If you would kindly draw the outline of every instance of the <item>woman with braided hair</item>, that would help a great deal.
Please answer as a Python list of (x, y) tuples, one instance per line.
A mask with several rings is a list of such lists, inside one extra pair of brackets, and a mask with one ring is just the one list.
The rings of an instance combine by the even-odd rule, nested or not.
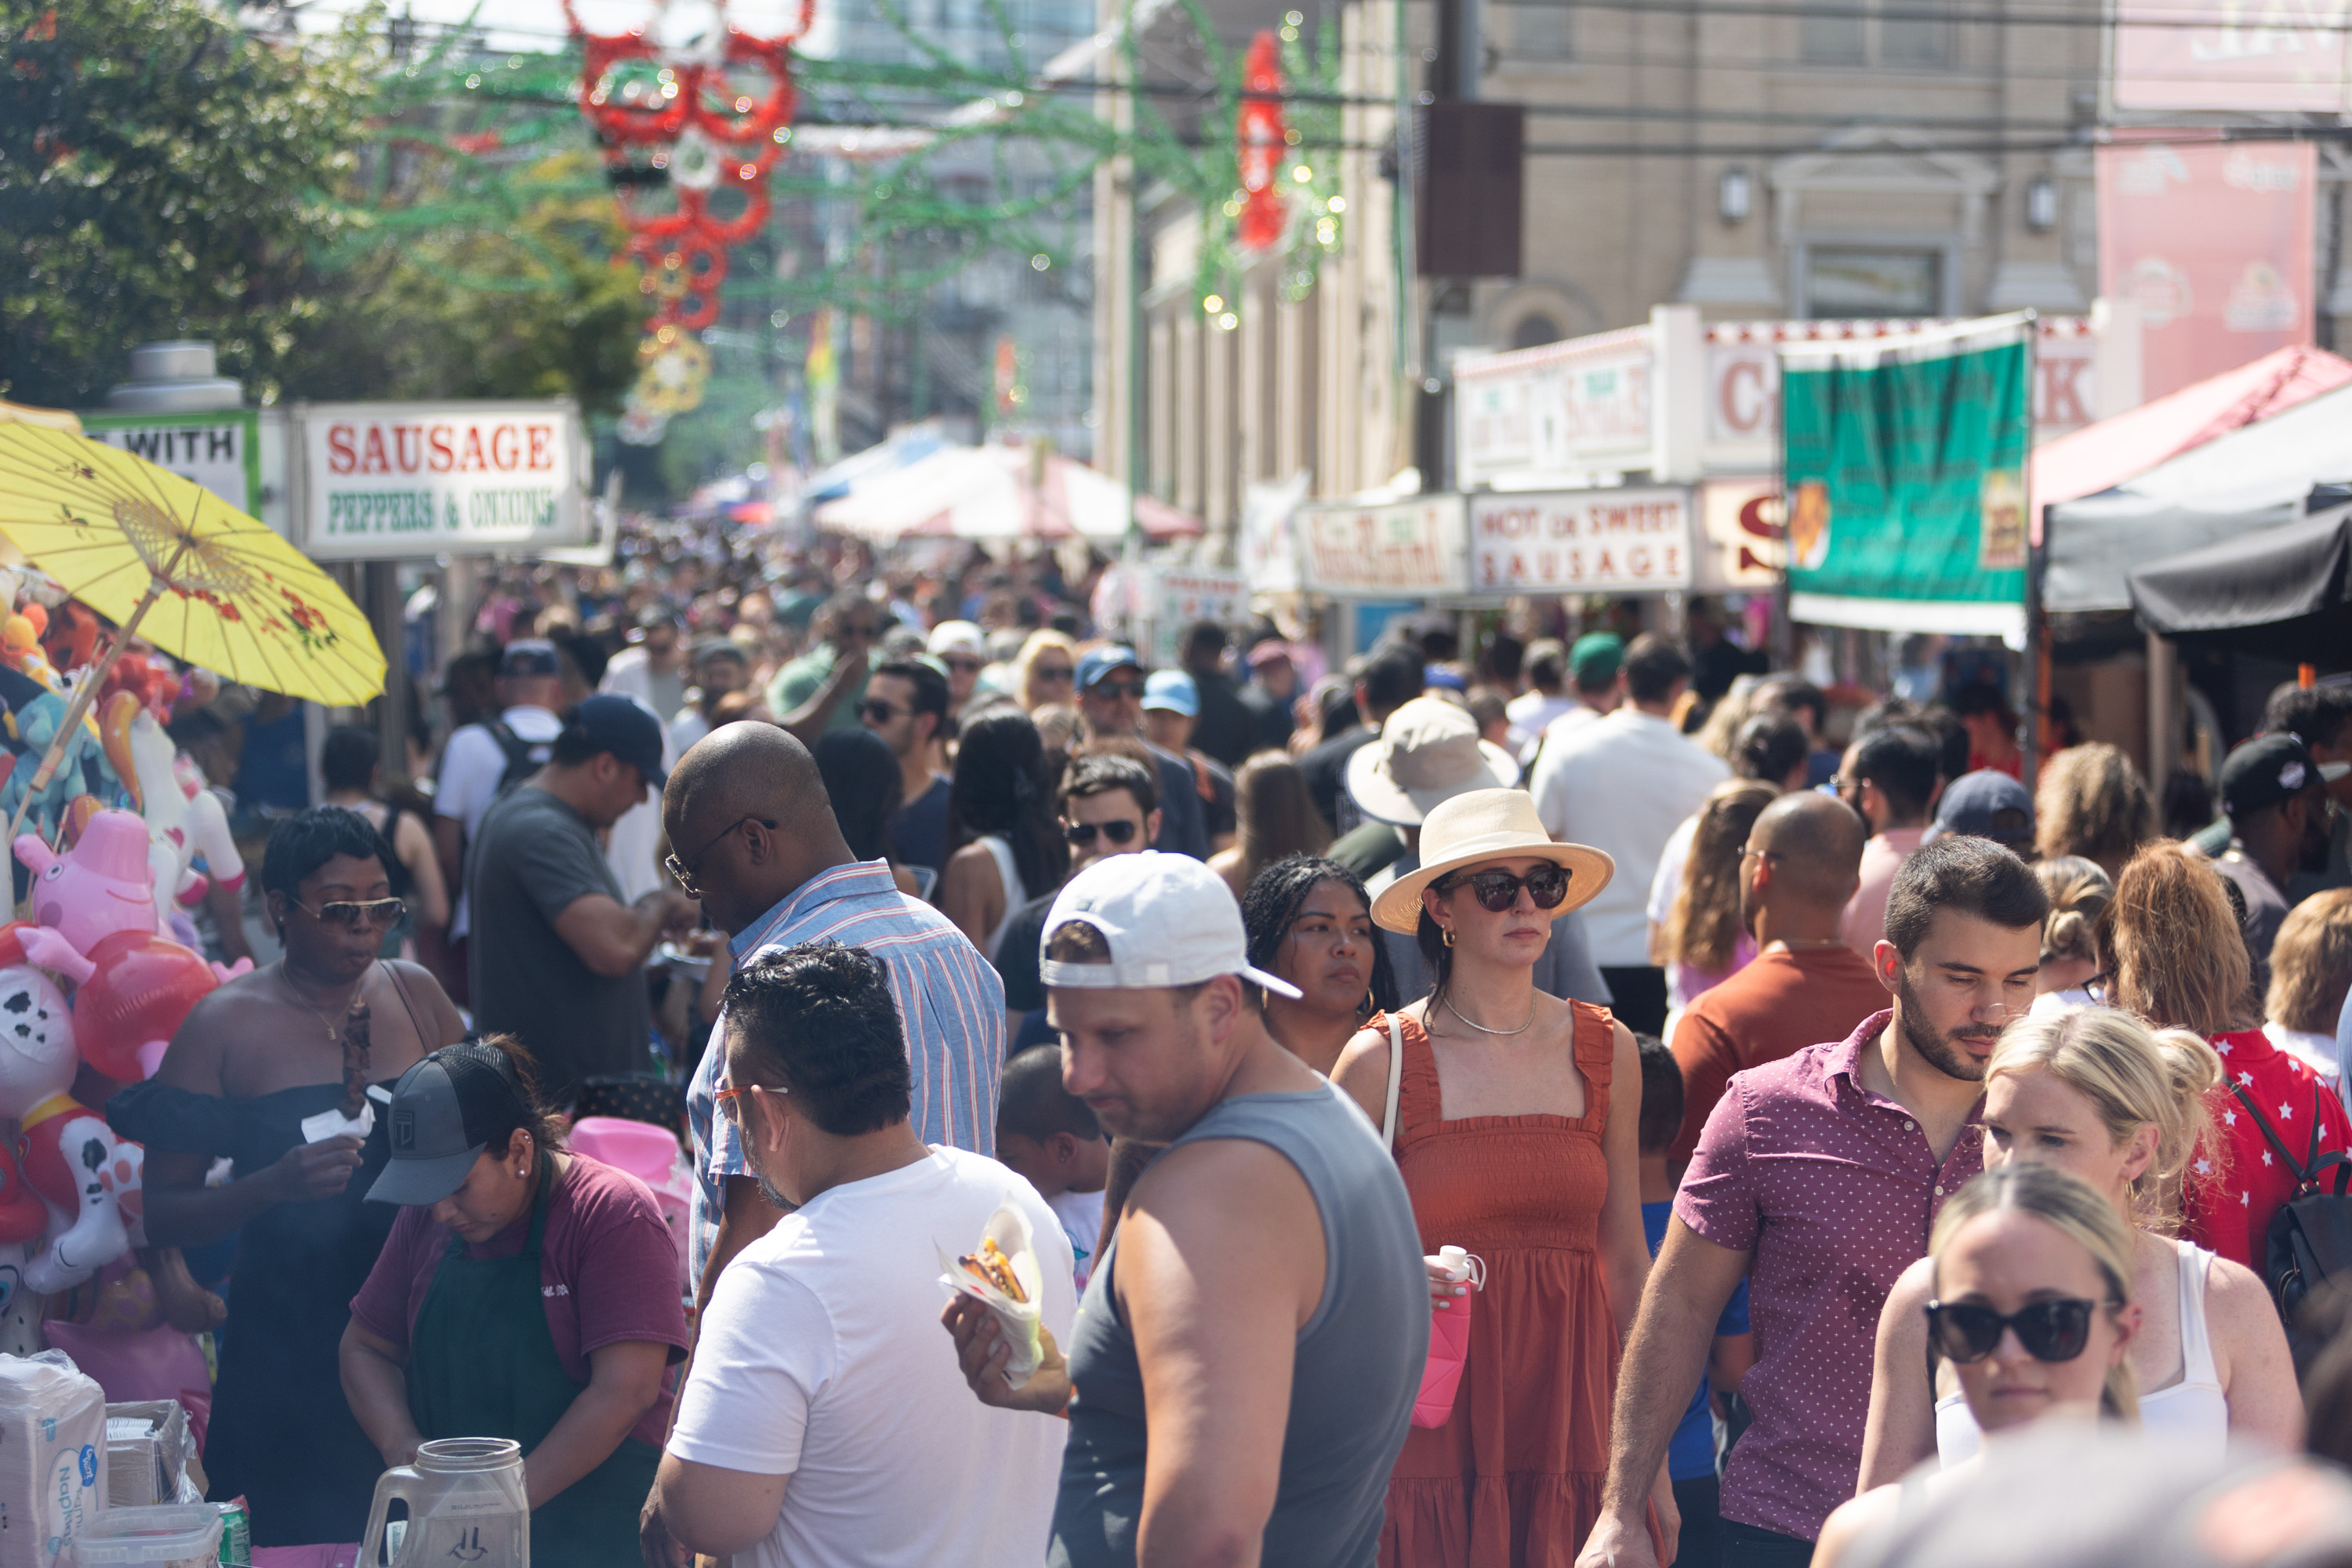
[(989, 711), (961, 731), (949, 803), (950, 851), (934, 902), (992, 962), (1007, 922), (1033, 898), (1059, 885), (1068, 870), (1068, 850), (1055, 819), (1052, 780), (1038, 728), (1026, 713), (1009, 708)]
[(1316, 1070), (1328, 1076), (1347, 1043), (1371, 1015), (1395, 1008), (1400, 1003), (1388, 952), (1371, 920), (1370, 896), (1361, 879), (1349, 868), (1326, 858), (1297, 855), (1277, 861), (1256, 875), (1242, 900), (1250, 964), (1288, 982), (1302, 993), (1296, 1001), (1268, 991), (1263, 1005), (1268, 1030), (1281, 1044)]

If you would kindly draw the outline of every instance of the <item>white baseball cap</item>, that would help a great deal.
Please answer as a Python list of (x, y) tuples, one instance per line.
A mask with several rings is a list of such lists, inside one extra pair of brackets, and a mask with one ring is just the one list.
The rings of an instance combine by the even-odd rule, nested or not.
[[(1041, 979), (1048, 986), (1097, 989), (1169, 988), (1196, 984), (1222, 974), (1234, 974), (1291, 999), (1302, 996), (1297, 988), (1247, 963), (1247, 940), (1239, 908), (1227, 884), (1202, 862), (1180, 854), (1148, 851), (1104, 858), (1078, 872), (1055, 897), (1040, 935)], [(1043, 956), (1056, 931), (1074, 921), (1089, 925), (1103, 936), (1110, 951), (1110, 963), (1057, 962)]]

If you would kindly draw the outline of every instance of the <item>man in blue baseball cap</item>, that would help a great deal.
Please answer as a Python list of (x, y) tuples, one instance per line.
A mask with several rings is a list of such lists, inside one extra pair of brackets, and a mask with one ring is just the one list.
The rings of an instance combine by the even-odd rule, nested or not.
[(475, 1023), (482, 1032), (515, 1034), (541, 1066), (544, 1088), (554, 1104), (562, 1105), (584, 1077), (647, 1070), (651, 1019), (642, 966), (664, 931), (688, 927), (698, 913), (695, 902), (667, 885), (625, 903), (596, 837), (665, 783), (662, 727), (650, 710), (625, 696), (588, 697), (566, 716), (545, 765), (489, 806), (469, 858), (466, 884), (472, 921), (469, 969)]
[(1147, 747), (1159, 771), (1162, 827), (1152, 847), (1206, 859), (1210, 849), (1197, 773), (1186, 758), (1144, 741), (1141, 722), (1148, 681), (1134, 648), (1119, 645), (1101, 645), (1085, 653), (1077, 662), (1076, 681), (1088, 740), (1125, 737)]

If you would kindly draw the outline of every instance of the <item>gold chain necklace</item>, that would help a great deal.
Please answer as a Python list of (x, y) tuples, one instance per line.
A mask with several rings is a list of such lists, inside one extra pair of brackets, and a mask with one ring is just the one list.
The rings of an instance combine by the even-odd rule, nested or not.
[[(282, 987), (296, 1002), (320, 1020), (326, 1030), (326, 1038), (329, 1043), (340, 1044), (341, 1037), (338, 1028), (326, 1013), (305, 999), (287, 977), (282, 963), (278, 975)], [(354, 997), (358, 993), (359, 987), (354, 987)], [(363, 987), (364, 974), (361, 982)]]

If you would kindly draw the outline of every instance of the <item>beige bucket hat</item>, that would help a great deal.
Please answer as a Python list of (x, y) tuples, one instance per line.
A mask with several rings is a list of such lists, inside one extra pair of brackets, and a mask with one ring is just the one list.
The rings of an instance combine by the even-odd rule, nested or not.
[(1555, 920), (1595, 898), (1613, 878), (1614, 861), (1606, 852), (1590, 847), (1553, 841), (1542, 826), (1533, 798), (1517, 788), (1482, 789), (1448, 799), (1431, 810), (1422, 826), (1420, 868), (1397, 879), (1375, 897), (1372, 911), (1376, 924), (1407, 935), (1415, 931), (1423, 911), (1422, 890), (1442, 878), (1466, 866), (1501, 858), (1549, 858), (1570, 872), (1569, 893), (1558, 908), (1547, 913)]
[(1359, 748), (1349, 760), (1345, 787), (1364, 814), (1390, 824), (1418, 825), (1435, 805), (1465, 792), (1511, 786), (1519, 780), (1519, 768), (1505, 750), (1480, 740), (1476, 722), (1464, 708), (1440, 699), (1422, 698), (1406, 702), (1388, 717), (1376, 742)]

